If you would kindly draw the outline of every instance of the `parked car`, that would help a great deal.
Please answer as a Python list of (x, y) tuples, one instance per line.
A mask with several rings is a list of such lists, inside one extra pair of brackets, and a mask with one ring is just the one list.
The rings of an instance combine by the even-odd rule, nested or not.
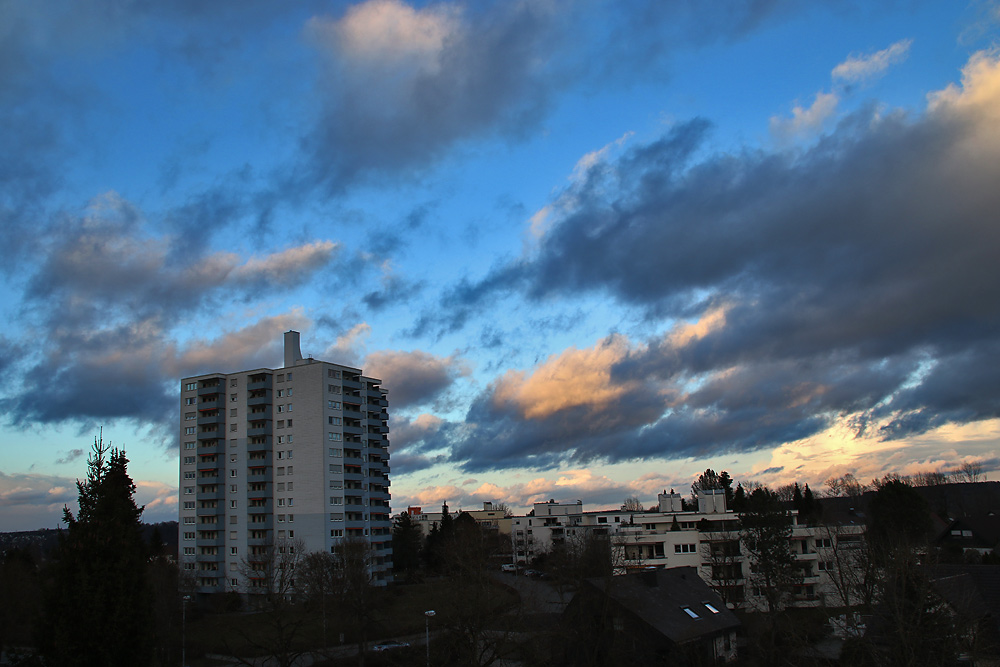
[(504, 572), (516, 572), (516, 565), (511, 563), (506, 563), (501, 565), (501, 570)]
[(410, 643), (391, 640), (387, 640), (377, 644), (373, 647), (373, 651), (378, 652), (382, 652), (402, 648), (406, 648), (410, 647)]

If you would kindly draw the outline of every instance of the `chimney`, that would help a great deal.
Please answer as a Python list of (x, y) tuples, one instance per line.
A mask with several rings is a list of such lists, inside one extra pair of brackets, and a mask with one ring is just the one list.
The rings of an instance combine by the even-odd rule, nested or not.
[(302, 360), (302, 355), (300, 349), (300, 334), (296, 331), (288, 330), (284, 335), (284, 367), (287, 368), (295, 366), (297, 362)]

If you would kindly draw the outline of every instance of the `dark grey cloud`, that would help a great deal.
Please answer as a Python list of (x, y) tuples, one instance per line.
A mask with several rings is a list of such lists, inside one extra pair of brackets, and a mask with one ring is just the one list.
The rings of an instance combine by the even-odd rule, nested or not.
[(389, 392), (390, 403), (395, 408), (404, 408), (430, 404), (452, 386), (454, 382), (466, 372), (462, 362), (452, 357), (447, 358), (439, 357), (418, 350), (409, 352), (385, 350), (370, 354), (363, 363), (366, 374), (383, 379), (383, 385)]
[[(655, 455), (673, 457), (700, 456), (770, 447), (814, 434), (841, 418), (851, 418), (861, 433), (877, 427), (884, 437), (899, 438), (941, 425), (993, 418), (1000, 413), (1000, 231), (996, 213), (1000, 208), (1000, 151), (991, 81), (1000, 78), (1000, 65), (990, 60), (988, 68), (965, 83), (970, 89), (936, 101), (923, 116), (855, 114), (805, 152), (703, 153), (709, 127), (702, 119), (678, 124), (660, 140), (634, 148), (613, 163), (598, 164), (554, 203), (561, 216), (541, 241), (537, 256), (499, 266), (480, 282), (465, 281), (446, 294), (442, 303), (458, 306), (451, 328), (511, 293), (520, 292), (539, 300), (576, 295), (608, 296), (645, 311), (649, 322), (723, 314), (724, 323), (679, 344), (670, 337), (641, 341), (612, 365), (612, 384), (627, 390), (620, 408), (643, 416), (633, 423), (616, 423), (615, 408), (575, 407), (532, 420), (497, 401), (497, 386), (485, 392), (466, 417), (476, 430), (453, 429), (455, 454), (471, 469), (565, 461), (622, 460)], [(643, 395), (664, 388), (672, 389), (666, 399)]]
[(81, 449), (72, 449), (66, 453), (66, 455), (56, 460), (56, 464), (63, 464), (70, 463), (80, 458), (85, 454), (85, 450)]

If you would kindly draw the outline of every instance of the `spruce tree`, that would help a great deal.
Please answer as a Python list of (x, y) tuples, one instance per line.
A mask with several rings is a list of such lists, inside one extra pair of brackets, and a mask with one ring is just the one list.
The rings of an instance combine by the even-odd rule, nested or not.
[(147, 578), (148, 550), (142, 536), (141, 509), (134, 502), (135, 485), (127, 472), (127, 459), (124, 450), (113, 449), (97, 437), (89, 458), (86, 480), (77, 481), (79, 507), (75, 516), (67, 506), (63, 511), (67, 529), (61, 537), (46, 603), (44, 630), (38, 644), (48, 665), (59, 666), (139, 666), (149, 664), (151, 653), (151, 596)]

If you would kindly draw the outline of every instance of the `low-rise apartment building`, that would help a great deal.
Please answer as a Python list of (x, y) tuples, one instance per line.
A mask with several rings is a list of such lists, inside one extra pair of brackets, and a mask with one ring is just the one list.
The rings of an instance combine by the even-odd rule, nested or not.
[[(659, 494), (656, 511), (635, 511), (615, 510), (585, 511), (582, 502), (557, 503), (553, 500), (535, 504), (529, 515), (512, 518), (511, 533), (514, 562), (526, 565), (539, 555), (561, 547), (574, 548), (595, 536), (610, 539), (616, 569), (619, 573), (654, 568), (695, 567), (702, 578), (732, 606), (755, 608), (764, 605), (763, 591), (755, 584), (752, 563), (742, 542), (738, 515), (727, 507), (726, 497), (722, 489), (699, 492), (697, 510), (684, 510), (680, 495), (672, 491)], [(839, 562), (844, 562), (844, 551), (858, 546), (864, 530), (863, 523), (846, 521), (833, 525), (811, 525), (801, 520), (793, 509), (790, 514), (792, 523), (789, 547), (799, 571), (786, 603), (796, 606), (816, 606), (823, 602), (841, 605), (835, 573)]]

